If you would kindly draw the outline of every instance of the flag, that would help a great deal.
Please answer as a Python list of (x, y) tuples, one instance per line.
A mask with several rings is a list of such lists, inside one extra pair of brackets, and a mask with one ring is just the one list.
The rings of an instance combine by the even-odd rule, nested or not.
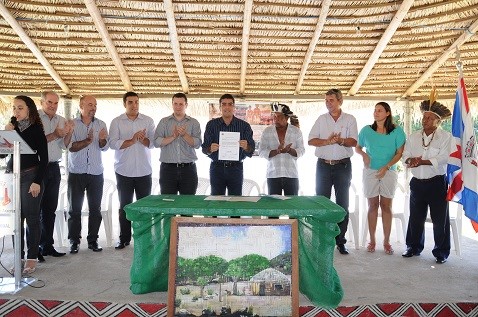
[(455, 145), (451, 144), (453, 149), (448, 161), (447, 170), (447, 177), (450, 185), (448, 192), (447, 199), (462, 204), (466, 216), (472, 220), (473, 226), (476, 232), (478, 232), (478, 171), (477, 144), (469, 105), (462, 70), (460, 69), (459, 79), (458, 84), (452, 119), (452, 134)]

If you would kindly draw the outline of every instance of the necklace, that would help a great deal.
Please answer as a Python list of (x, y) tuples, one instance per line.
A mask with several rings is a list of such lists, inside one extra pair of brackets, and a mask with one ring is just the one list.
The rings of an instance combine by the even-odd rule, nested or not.
[(427, 143), (429, 144), (425, 144), (424, 133), (426, 132), (422, 131), (422, 145), (423, 149), (427, 149), (430, 145), (433, 140), (436, 130), (437, 129), (435, 129), (432, 134), (432, 136), (429, 142)]

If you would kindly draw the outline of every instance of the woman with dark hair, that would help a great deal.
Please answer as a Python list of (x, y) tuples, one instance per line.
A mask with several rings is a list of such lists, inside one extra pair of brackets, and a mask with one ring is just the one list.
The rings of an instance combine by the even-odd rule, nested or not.
[(397, 185), (398, 174), (394, 165), (399, 161), (402, 155), (406, 138), (403, 129), (393, 123), (391, 109), (388, 103), (384, 102), (380, 102), (375, 105), (374, 116), (374, 123), (361, 129), (356, 148), (356, 152), (362, 156), (364, 164), (363, 177), (363, 187), (364, 195), (368, 200), (368, 222), (370, 237), (370, 241), (367, 247), (367, 252), (374, 252), (376, 244), (375, 235), (379, 206), (382, 213), (382, 222), (384, 234), (384, 239), (383, 244), (385, 253), (391, 255), (394, 251), (390, 243), (390, 236), (392, 221), (392, 202)]
[[(23, 274), (30, 274), (35, 272), (38, 255), (41, 230), (40, 225), (40, 204), (43, 191), (43, 179), (47, 171), (48, 157), (47, 141), (43, 130), (43, 126), (36, 106), (33, 100), (29, 97), (20, 95), (14, 98), (13, 103), (13, 112), (14, 118), (5, 126), (5, 130), (15, 130), (36, 153), (34, 154), (21, 154), (20, 163), (20, 177), (21, 187), (20, 191), (21, 207), (21, 223), (23, 224), (26, 219), (28, 233), (27, 236), (28, 241), (27, 246), (27, 257), (24, 263)], [(24, 235), (24, 227), (21, 225), (21, 244), (22, 260), (25, 256), (24, 251), (25, 246)], [(7, 164), (7, 173), (13, 172), (13, 154)]]

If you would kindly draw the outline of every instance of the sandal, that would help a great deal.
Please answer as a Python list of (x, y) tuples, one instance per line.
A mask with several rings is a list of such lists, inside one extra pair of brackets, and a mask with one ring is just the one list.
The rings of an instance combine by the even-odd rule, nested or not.
[(391, 255), (395, 252), (394, 251), (391, 245), (389, 244), (384, 244), (383, 247), (384, 245), (384, 250), (386, 254)]
[(37, 260), (35, 259), (27, 259), (25, 263), (25, 266), (23, 270), (23, 274), (31, 274), (35, 272), (36, 270), (36, 266)]
[[(15, 271), (15, 266), (13, 266), (7, 271), (12, 275), (13, 275)], [(21, 269), (24, 267), (25, 261), (23, 258), (21, 261)]]
[(372, 253), (375, 252), (375, 248), (376, 244), (374, 243), (368, 243), (367, 248), (367, 252), (368, 252)]

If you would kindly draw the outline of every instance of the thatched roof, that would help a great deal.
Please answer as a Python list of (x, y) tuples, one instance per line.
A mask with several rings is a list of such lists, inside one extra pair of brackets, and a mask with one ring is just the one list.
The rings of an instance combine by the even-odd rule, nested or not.
[(0, 95), (24, 93), (36, 94), (45, 89), (51, 89), (72, 96), (90, 93), (100, 96), (119, 96), (130, 89), (149, 97), (169, 97), (180, 90), (194, 97), (217, 96), (226, 92), (247, 98), (264, 99), (315, 99), (331, 87), (339, 88), (350, 96), (367, 99), (386, 96), (390, 98), (423, 98), (435, 84), (441, 97), (454, 95), (457, 83), (456, 48), (460, 50), (464, 73), (470, 95), (475, 95), (478, 84), (478, 0), (377, 0), (369, 1), (335, 0), (166, 0), (162, 1), (124, 0), (20, 0), (0, 1)]

